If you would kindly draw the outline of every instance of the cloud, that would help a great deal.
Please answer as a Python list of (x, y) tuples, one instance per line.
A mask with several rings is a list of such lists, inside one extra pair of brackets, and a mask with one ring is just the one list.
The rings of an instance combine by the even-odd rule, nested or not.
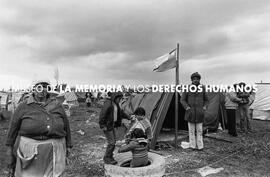
[[(267, 72), (267, 69), (263, 63), (259, 63), (258, 70), (253, 65), (255, 58), (261, 58), (260, 52), (270, 48), (270, 26), (268, 22), (270, 15), (270, 2), (266, 0), (241, 0), (237, 1), (231, 0), (216, 1), (212, 0), (197, 1), (193, 0), (171, 0), (163, 1), (153, 0), (145, 1), (141, 0), (127, 1), (116, 0), (106, 1), (92, 0), (94, 1), (54, 0), (38, 2), (31, 0), (19, 2), (5, 0), (0, 7), (0, 37), (6, 41), (1, 46), (0, 51), (2, 56), (1, 61), (6, 67), (5, 73), (9, 74), (20, 75), (21, 69), (13, 70), (20, 67), (10, 68), (12, 64), (6, 64), (7, 59), (14, 64), (20, 63), (35, 70), (41, 69), (43, 65), (49, 71), (56, 66), (61, 66), (66, 80), (73, 80), (80, 75), (81, 80), (92, 80), (96, 82), (100, 80), (118, 82), (116, 81), (139, 82), (174, 82), (174, 72), (170, 71), (158, 75), (152, 72), (152, 60), (157, 57), (172, 50), (178, 41), (180, 45), (180, 59), (185, 67), (181, 69), (181, 77), (184, 82), (189, 82), (189, 74), (199, 68), (209, 76), (216, 70), (219, 77), (228, 72), (235, 60), (246, 61), (246, 65), (241, 66), (241, 71), (234, 69), (234, 73), (250, 72), (259, 77), (258, 73)], [(204, 70), (197, 65), (208, 63), (211, 59), (212, 66), (204, 65)], [(31, 77), (31, 69), (23, 77)], [(222, 66), (218, 65), (223, 60), (227, 62)], [(192, 62), (192, 67), (186, 65)], [(253, 57), (248, 57), (251, 52)], [(213, 78), (216, 82), (219, 78)], [(226, 82), (230, 82), (228, 77)], [(24, 62), (15, 62), (19, 60)]]
[(221, 83), (231, 84), (238, 83), (243, 81), (248, 83), (253, 84), (262, 80), (267, 81), (265, 76), (270, 75), (269, 67), (270, 69), (270, 63), (268, 57), (270, 54), (269, 50), (260, 50), (259, 53), (253, 51), (251, 52), (242, 53), (240, 52), (235, 54), (235, 53), (213, 58), (210, 58), (206, 60), (189, 60), (181, 64), (184, 70), (180, 71), (180, 77), (182, 73), (186, 77), (181, 77), (185, 83), (189, 83), (188, 79), (190, 75), (186, 75), (186, 73), (190, 73), (197, 71), (202, 74), (202, 82), (209, 84), (223, 84)]

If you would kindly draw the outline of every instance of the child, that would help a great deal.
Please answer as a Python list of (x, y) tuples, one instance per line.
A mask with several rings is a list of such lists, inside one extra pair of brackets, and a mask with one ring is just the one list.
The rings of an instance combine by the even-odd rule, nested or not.
[(132, 117), (133, 123), (129, 131), (126, 136), (126, 138), (129, 138), (131, 133), (135, 128), (139, 128), (142, 129), (146, 136), (146, 137), (149, 141), (151, 140), (153, 135), (152, 134), (151, 124), (149, 120), (145, 116), (145, 109), (141, 107), (138, 107), (135, 111), (133, 116)]
[(86, 93), (86, 101), (87, 107), (90, 107), (91, 105), (91, 99), (92, 95), (91, 92), (87, 92), (89, 93)]
[(146, 139), (146, 135), (145, 135), (143, 130), (138, 128), (135, 128), (131, 133), (131, 138), (128, 144), (125, 145), (120, 147), (118, 151), (118, 153), (121, 153), (131, 151), (132, 153), (132, 157), (133, 157), (130, 164), (130, 167), (139, 167), (146, 166), (148, 163), (148, 150), (147, 152), (148, 146), (148, 142)]

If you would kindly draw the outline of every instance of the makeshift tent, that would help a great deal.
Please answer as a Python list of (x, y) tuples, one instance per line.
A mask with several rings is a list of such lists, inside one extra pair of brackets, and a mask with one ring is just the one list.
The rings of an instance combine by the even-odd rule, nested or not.
[(25, 94), (21, 92), (13, 92), (9, 98), (8, 102), (8, 106), (7, 108), (9, 112), (10, 110), (13, 114), (14, 112), (21, 100), (23, 95)]
[(1, 106), (0, 115), (2, 119), (9, 119), (11, 117), (12, 113), (9, 109), (11, 108), (11, 101), (10, 101), (12, 98), (12, 93), (10, 92), (0, 92)]
[(65, 101), (65, 103), (70, 105), (73, 106), (77, 106), (79, 105), (78, 100), (78, 98), (75, 92), (73, 91), (69, 92), (65, 92), (60, 94), (56, 97), (61, 103), (64, 103)]
[(270, 83), (257, 83), (257, 86), (258, 90), (255, 94), (255, 99), (253, 103), (250, 107), (250, 109), (253, 109), (253, 119), (268, 120), (270, 120)]
[(223, 129), (225, 129), (225, 125), (227, 124), (227, 117), (225, 105), (225, 97), (224, 93), (218, 92), (208, 92), (207, 94), (209, 101), (209, 103), (205, 112), (204, 126), (204, 130), (215, 131), (218, 129), (219, 125), (220, 122), (221, 124)]
[(85, 98), (86, 92), (75, 92), (75, 93), (77, 97), (78, 102), (80, 103), (84, 103), (86, 100), (86, 96)]
[[(174, 129), (175, 125), (175, 93), (155, 92), (153, 93), (144, 93), (133, 95), (126, 99), (121, 103), (121, 107), (126, 113), (131, 114), (139, 107), (143, 107), (146, 111), (146, 116), (150, 121), (152, 125), (153, 137), (150, 147), (154, 149), (157, 139), (162, 128), (170, 129)], [(222, 106), (222, 99), (223, 93), (209, 93), (209, 104), (207, 112), (206, 110), (206, 115), (204, 127), (208, 128), (213, 130), (218, 128), (219, 120), (224, 120), (224, 116), (226, 115), (224, 106)], [(179, 100), (178, 116), (179, 114), (178, 122), (178, 126), (179, 130), (187, 130), (188, 128), (187, 123), (184, 119), (185, 111)]]
[[(160, 132), (161, 128), (174, 128), (174, 118), (175, 108), (174, 93), (173, 93), (152, 92), (154, 93), (144, 93), (140, 94), (132, 95), (122, 102), (121, 105), (122, 108), (126, 113), (131, 114), (139, 107), (143, 107), (145, 109), (147, 118), (150, 119), (151, 125), (152, 123), (153, 138), (150, 146), (153, 150)], [(187, 124), (184, 120), (184, 116), (183, 112), (185, 111), (181, 104), (179, 102), (179, 114), (180, 118), (178, 122), (179, 122), (179, 128), (187, 129)]]
[(0, 92), (0, 103), (1, 109), (6, 109), (7, 104), (8, 100), (8, 93), (6, 92)]
[[(78, 106), (77, 96), (76, 96), (75, 92), (67, 92), (60, 94), (59, 93), (59, 92), (54, 91), (50, 91), (49, 93), (51, 97), (55, 97), (58, 101), (62, 103), (68, 116), (69, 114), (70, 116), (70, 111), (69, 109), (73, 106)], [(10, 93), (7, 109), (9, 113), (14, 113), (14, 111), (20, 103), (24, 101), (25, 99), (29, 97), (29, 93), (23, 93), (17, 92), (19, 93), (13, 92), (15, 93)], [(11, 116), (10, 115), (2, 111), (2, 117), (3, 115), (3, 114), (7, 115)]]

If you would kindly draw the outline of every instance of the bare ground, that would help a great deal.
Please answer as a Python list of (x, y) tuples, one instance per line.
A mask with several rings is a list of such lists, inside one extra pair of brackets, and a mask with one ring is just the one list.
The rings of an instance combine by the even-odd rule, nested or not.
[[(205, 147), (204, 151), (193, 151), (181, 148), (170, 150), (163, 150), (159, 151), (166, 157), (166, 172), (165, 176), (179, 176), (198, 177), (201, 175), (196, 171), (200, 168), (206, 166), (210, 166), (214, 168), (225, 168), (220, 173), (209, 175), (210, 176), (220, 177), (231, 176), (259, 176), (270, 176), (270, 122), (262, 121), (252, 121), (252, 124), (256, 132), (251, 134), (240, 134), (235, 143), (231, 143), (208, 138), (204, 138)], [(97, 123), (100, 109), (96, 108), (87, 109), (84, 105), (80, 105), (80, 107), (74, 108), (70, 120), (72, 134), (72, 138), (74, 143), (74, 147), (72, 151), (66, 173), (68, 177), (81, 177), (104, 176), (103, 164), (102, 157), (105, 150), (105, 140), (103, 134), (100, 130)], [(6, 160), (4, 141), (8, 130), (8, 120), (0, 122), (0, 176), (6, 176), (7, 172), (5, 159)]]

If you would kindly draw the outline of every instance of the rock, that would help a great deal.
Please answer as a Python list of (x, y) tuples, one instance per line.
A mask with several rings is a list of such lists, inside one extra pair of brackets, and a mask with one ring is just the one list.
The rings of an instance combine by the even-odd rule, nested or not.
[(168, 158), (172, 157), (172, 155), (169, 155), (164, 157), (165, 159)]
[(172, 159), (173, 162), (176, 163), (180, 161), (178, 158), (176, 158)]
[(189, 147), (189, 142), (181, 142), (181, 147), (184, 149), (188, 149)]
[(209, 166), (204, 166), (206, 167), (203, 167), (197, 170), (199, 171), (196, 172), (200, 173), (201, 176), (204, 177), (211, 174), (215, 174), (220, 172), (221, 171), (225, 169), (223, 168), (213, 168)]
[(86, 133), (81, 130), (80, 130), (76, 132), (81, 133), (79, 134), (84, 135)]
[(96, 128), (94, 129), (99, 128), (99, 124), (95, 122), (90, 122), (90, 121), (87, 123), (89, 127), (90, 126), (92, 128)]

